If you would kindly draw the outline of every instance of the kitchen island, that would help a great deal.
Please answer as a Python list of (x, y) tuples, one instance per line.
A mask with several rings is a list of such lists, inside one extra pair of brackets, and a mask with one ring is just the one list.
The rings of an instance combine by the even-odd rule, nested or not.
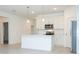
[(52, 35), (41, 35), (35, 34), (33, 35), (26, 35), (22, 36), (21, 47), (22, 48), (32, 49), (39, 50), (48, 51), (52, 51), (54, 47), (54, 36)]

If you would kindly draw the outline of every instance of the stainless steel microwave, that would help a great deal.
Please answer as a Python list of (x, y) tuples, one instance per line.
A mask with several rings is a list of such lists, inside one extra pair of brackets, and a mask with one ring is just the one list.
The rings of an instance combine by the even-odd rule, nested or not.
[(45, 24), (45, 29), (53, 29), (53, 24)]

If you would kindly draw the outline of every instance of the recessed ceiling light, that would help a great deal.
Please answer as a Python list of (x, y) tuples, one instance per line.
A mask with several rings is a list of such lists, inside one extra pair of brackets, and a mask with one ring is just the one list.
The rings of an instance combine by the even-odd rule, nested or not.
[(33, 14), (36, 12), (32, 11), (32, 15)]
[(45, 20), (45, 18), (42, 18), (42, 22), (46, 21)]
[(57, 10), (57, 8), (52, 8), (55, 10)]
[(28, 18), (26, 22), (29, 23), (30, 23), (30, 20)]

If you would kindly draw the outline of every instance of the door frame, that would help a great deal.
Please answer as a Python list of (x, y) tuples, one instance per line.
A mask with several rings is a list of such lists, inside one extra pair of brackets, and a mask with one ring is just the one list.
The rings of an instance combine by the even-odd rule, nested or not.
[(5, 36), (5, 32), (6, 32), (4, 28), (6, 23), (7, 25), (7, 32), (8, 30), (9, 28), (8, 22), (3, 22), (3, 44), (9, 44), (9, 33), (8, 31), (7, 33), (7, 40), (4, 39), (6, 39)]

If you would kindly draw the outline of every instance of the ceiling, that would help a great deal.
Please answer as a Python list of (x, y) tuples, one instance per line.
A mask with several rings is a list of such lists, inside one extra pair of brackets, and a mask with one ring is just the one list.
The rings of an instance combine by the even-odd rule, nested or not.
[[(47, 14), (56, 12), (60, 12), (64, 11), (65, 8), (70, 7), (69, 5), (28, 5), (30, 6), (24, 5), (0, 5), (0, 10), (6, 12), (13, 14), (17, 14), (16, 15), (27, 17), (25, 16), (36, 16), (42, 14)], [(27, 8), (28, 7), (30, 8)]]

